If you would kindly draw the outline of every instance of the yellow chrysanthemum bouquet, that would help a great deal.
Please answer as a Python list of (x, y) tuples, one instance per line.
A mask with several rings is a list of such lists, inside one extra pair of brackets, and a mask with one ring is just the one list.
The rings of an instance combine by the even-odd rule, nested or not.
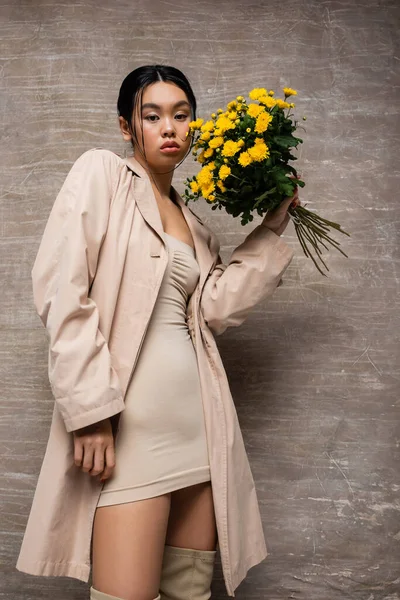
[[(254, 218), (252, 212), (256, 211), (260, 215), (273, 211), (285, 198), (294, 196), (296, 186), (304, 187), (305, 183), (297, 177), (296, 171), (288, 162), (297, 159), (289, 150), (303, 140), (292, 135), (298, 125), (289, 118), (290, 110), (296, 104), (286, 102), (287, 98), (297, 94), (296, 90), (283, 88), (285, 99), (275, 99), (273, 90), (269, 92), (264, 88), (255, 88), (248, 93), (252, 103), (247, 103), (243, 95), (228, 103), (225, 113), (220, 107), (206, 123), (202, 118), (190, 122), (189, 126), (192, 137), (192, 151), (195, 158), (203, 166), (196, 176), (186, 179), (185, 203), (202, 197), (212, 205), (212, 209), (223, 208), (234, 217), (241, 216), (241, 224), (245, 225)], [(320, 245), (328, 249), (324, 242), (331, 244), (347, 257), (337, 242), (327, 235), (330, 227), (348, 235), (338, 224), (323, 218), (298, 204), (289, 208), (288, 212), (294, 224), (297, 235), (305, 255), (311, 258), (319, 271), (325, 276), (308, 247), (309, 243), (327, 270), (327, 266), (321, 257)], [(284, 109), (289, 109), (286, 115)]]

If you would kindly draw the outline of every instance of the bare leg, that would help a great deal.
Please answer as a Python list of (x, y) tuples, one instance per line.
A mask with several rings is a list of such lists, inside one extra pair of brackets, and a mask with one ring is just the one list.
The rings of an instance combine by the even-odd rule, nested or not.
[(195, 600), (208, 600), (211, 596), (211, 587), (216, 553), (217, 533), (213, 503), (211, 482), (206, 482), (172, 492), (170, 516), (168, 526), (160, 582), (160, 592), (161, 600)]
[(217, 534), (212, 493), (211, 482), (206, 482), (177, 490), (171, 493), (171, 507), (166, 538), (166, 544), (173, 546), (203, 550), (215, 550), (217, 541)]
[(127, 600), (152, 600), (158, 596), (165, 540), (171, 503), (171, 493), (139, 501), (97, 508), (94, 521), (93, 532), (92, 586), (100, 591)]

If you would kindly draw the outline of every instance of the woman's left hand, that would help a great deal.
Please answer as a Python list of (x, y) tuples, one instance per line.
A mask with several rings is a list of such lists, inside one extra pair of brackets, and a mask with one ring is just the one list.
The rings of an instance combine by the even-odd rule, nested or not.
[(290, 216), (287, 212), (290, 206), (295, 207), (299, 205), (300, 203), (298, 196), (298, 187), (296, 187), (296, 191), (292, 197), (285, 198), (279, 206), (271, 212), (267, 213), (262, 222), (262, 224), (273, 231), (279, 236), (283, 233), (287, 226), (290, 220)]

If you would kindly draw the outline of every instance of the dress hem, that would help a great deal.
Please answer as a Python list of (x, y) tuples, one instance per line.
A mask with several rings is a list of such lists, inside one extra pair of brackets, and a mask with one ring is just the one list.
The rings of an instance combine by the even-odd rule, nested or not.
[(107, 490), (101, 492), (97, 506), (98, 507), (130, 502), (154, 497), (186, 487), (211, 480), (210, 470), (210, 466), (205, 466), (194, 469), (177, 473), (160, 479), (130, 487)]

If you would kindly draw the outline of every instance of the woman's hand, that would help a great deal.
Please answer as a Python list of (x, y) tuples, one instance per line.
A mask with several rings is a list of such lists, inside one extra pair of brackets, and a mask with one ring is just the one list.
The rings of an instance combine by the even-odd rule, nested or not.
[(298, 197), (298, 188), (296, 185), (296, 190), (293, 196), (284, 199), (280, 205), (271, 212), (268, 212), (263, 219), (262, 224), (273, 231), (280, 236), (284, 231), (289, 223), (290, 217), (287, 211), (291, 205), (295, 207), (300, 204)]
[(81, 468), (84, 472), (88, 472), (92, 476), (100, 475), (100, 481), (107, 479), (111, 475), (115, 465), (114, 439), (112, 431), (111, 420), (108, 418), (101, 421), (80, 429), (73, 431), (74, 439), (74, 459), (75, 465)]

